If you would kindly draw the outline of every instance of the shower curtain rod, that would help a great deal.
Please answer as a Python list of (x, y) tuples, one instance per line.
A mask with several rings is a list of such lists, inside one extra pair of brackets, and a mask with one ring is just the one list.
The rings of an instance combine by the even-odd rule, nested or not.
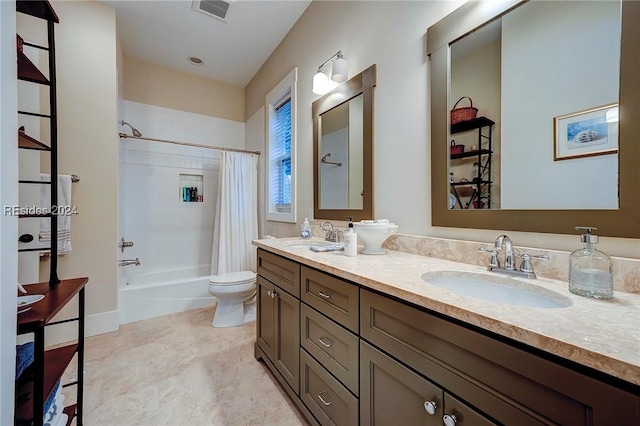
[(153, 141), (172, 144), (194, 147), (218, 150), (237, 152), (252, 154), (260, 156), (261, 152), (259, 151), (255, 151), (239, 149), (235, 148), (223, 147), (219, 147), (208, 145), (192, 143), (177, 141), (146, 137), (142, 136), (135, 136), (129, 135), (125, 133), (119, 133), (120, 138), (128, 138), (132, 139), (141, 140)]

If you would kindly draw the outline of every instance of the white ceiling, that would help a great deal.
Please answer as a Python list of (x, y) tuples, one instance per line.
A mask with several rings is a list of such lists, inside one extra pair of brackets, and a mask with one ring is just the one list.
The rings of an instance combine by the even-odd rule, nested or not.
[[(116, 9), (117, 29), (125, 54), (142, 60), (242, 87), (246, 86), (309, 5), (311, 0), (274, 1), (270, 0), (232, 0), (226, 16), (226, 22), (191, 9), (191, 0), (158, 1), (140, 0), (118, 1), (104, 0), (102, 2)], [(191, 55), (204, 60), (204, 65), (195, 66), (186, 61)]]

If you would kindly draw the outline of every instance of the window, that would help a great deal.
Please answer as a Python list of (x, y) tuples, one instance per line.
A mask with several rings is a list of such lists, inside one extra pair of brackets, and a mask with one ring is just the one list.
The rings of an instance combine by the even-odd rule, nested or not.
[(268, 175), (266, 192), (267, 212), (267, 220), (296, 223), (295, 194), (295, 177), (296, 163), (295, 159), (296, 131), (296, 91), (297, 71), (295, 67), (266, 97), (266, 105), (268, 129), (266, 142), (268, 155), (267, 168)]

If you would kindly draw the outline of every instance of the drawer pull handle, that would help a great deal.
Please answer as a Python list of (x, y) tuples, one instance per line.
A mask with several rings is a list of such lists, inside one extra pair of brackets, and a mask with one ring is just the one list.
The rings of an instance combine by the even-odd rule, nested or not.
[(270, 290), (268, 290), (267, 293), (267, 295), (271, 297), (273, 299), (277, 296), (277, 292)]
[(437, 409), (437, 405), (435, 401), (428, 401), (424, 403), (424, 407), (428, 414), (433, 415), (435, 414)]
[[(325, 347), (329, 347), (333, 346), (334, 342), (330, 339), (326, 337), (322, 337), (317, 340)], [(324, 342), (326, 341), (330, 342), (328, 343)]]
[(331, 299), (333, 295), (325, 293), (322, 291), (321, 290), (318, 294), (325, 299)]
[(329, 401), (326, 401), (322, 396), (322, 394), (327, 393), (326, 391), (322, 391), (317, 395), (321, 402), (326, 406), (330, 406), (333, 402), (333, 400)]
[(455, 426), (457, 422), (457, 419), (455, 415), (451, 414), (452, 415), (444, 415), (443, 417), (443, 421), (445, 426)]

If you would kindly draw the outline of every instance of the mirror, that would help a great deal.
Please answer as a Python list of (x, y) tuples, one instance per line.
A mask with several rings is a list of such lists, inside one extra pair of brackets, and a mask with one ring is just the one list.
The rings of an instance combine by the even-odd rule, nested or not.
[[(451, 138), (462, 153), (451, 155), (449, 170), (452, 180), (451, 191), (458, 202), (452, 207), (507, 209), (618, 209), (617, 119), (607, 123), (606, 116), (617, 106), (619, 91), (620, 29), (620, 1), (529, 1), (450, 44), (450, 82), (449, 109), (457, 108), (452, 116)], [(454, 124), (454, 119), (470, 118), (475, 113), (496, 123), (491, 127), (461, 129), (462, 123), (471, 124), (473, 119)], [(577, 128), (581, 131), (569, 138), (568, 132)], [(472, 99), (477, 111), (468, 107)]]
[(373, 88), (376, 84), (376, 67), (373, 65), (312, 103), (313, 120), (314, 166), (314, 217), (324, 219), (344, 220), (348, 217), (358, 220), (373, 219), (372, 165), (373, 135)]
[[(508, 205), (504, 188), (500, 193), (501, 210), (475, 210), (450, 209), (450, 178), (449, 163), (451, 154), (450, 109), (455, 100), (451, 93), (450, 69), (451, 46), (464, 37), (512, 13), (517, 13), (519, 7), (528, 2), (511, 0), (502, 2), (478, 1), (468, 2), (427, 30), (427, 50), (430, 60), (431, 98), (432, 224), (436, 226), (556, 233), (573, 233), (573, 226), (584, 224), (597, 227), (600, 235), (633, 238), (640, 238), (640, 200), (635, 193), (640, 186), (640, 175), (635, 170), (640, 153), (634, 122), (640, 122), (640, 92), (633, 88), (634, 80), (640, 71), (640, 56), (633, 45), (640, 35), (636, 23), (640, 18), (640, 3), (632, 1), (621, 1), (621, 34), (619, 72), (619, 92), (618, 155), (613, 154), (552, 162), (556, 154), (554, 143), (555, 126), (560, 128), (567, 119), (583, 113), (587, 119), (594, 108), (573, 111), (573, 106), (563, 106), (563, 111), (545, 110), (547, 130), (540, 145), (535, 148), (536, 155), (542, 150), (549, 163), (536, 169), (538, 175), (532, 178), (516, 175), (514, 185), (527, 183), (538, 184), (542, 189), (551, 190), (551, 186), (563, 186), (571, 191), (573, 182), (581, 177), (573, 175), (565, 181), (557, 180), (545, 182), (542, 178), (551, 167), (564, 163), (605, 158), (617, 164), (618, 180), (613, 205), (609, 201), (607, 206), (565, 207), (557, 211), (539, 201), (520, 207)], [(526, 87), (528, 79), (525, 66), (512, 76), (501, 66), (501, 78)], [(520, 38), (543, 39), (549, 35), (545, 27), (538, 26), (532, 30), (518, 32)], [(539, 95), (541, 83), (535, 83), (525, 103), (532, 105), (548, 105)], [(512, 126), (517, 129), (521, 122), (507, 122), (505, 105), (501, 105), (499, 121), (502, 129)], [(591, 188), (575, 189), (579, 199), (594, 198), (601, 202), (601, 196), (594, 196)], [(512, 133), (500, 132), (500, 143), (504, 150), (510, 142), (505, 137), (513, 138)], [(501, 98), (518, 92), (515, 85), (505, 89), (501, 82)], [(524, 165), (531, 161), (531, 154), (524, 153), (521, 157)], [(600, 169), (595, 167), (586, 172), (590, 176), (598, 176)], [(510, 108), (510, 116), (528, 116)], [(581, 73), (589, 73), (589, 67), (577, 67)], [(550, 51), (553, 47), (548, 43), (540, 49)], [(570, 93), (568, 101), (575, 101), (578, 96)], [(502, 172), (501, 185), (506, 182)], [(592, 103), (592, 107), (606, 106)], [(501, 164), (506, 154), (502, 152)], [(547, 2), (552, 3), (573, 3), (569, 2)], [(527, 53), (532, 56), (530, 48)]]

